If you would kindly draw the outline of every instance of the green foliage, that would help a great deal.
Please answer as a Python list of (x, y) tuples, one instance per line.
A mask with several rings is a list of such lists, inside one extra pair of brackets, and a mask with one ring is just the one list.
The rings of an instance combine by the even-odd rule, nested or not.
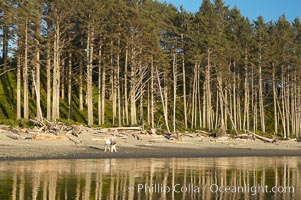
[[(227, 132), (233, 133), (229, 114), (242, 124), (244, 114), (245, 92), (249, 92), (249, 127), (253, 129), (255, 112), (260, 115), (258, 111), (259, 93), (259, 85), (263, 84), (263, 92), (266, 130), (271, 136), (274, 132), (274, 111), (279, 115), (285, 112), (286, 120), (292, 120), (299, 108), (294, 108), (281, 97), (282, 91), (287, 88), (288, 101), (300, 98), (301, 40), (301, 24), (299, 19), (289, 23), (284, 15), (276, 22), (265, 22), (261, 15), (253, 23), (242, 15), (237, 7), (230, 9), (222, 0), (205, 0), (201, 3), (199, 11), (195, 14), (187, 12), (182, 8), (178, 10), (172, 5), (155, 1), (118, 0), (110, 1), (65, 1), (32, 1), (27, 4), (11, 2), (6, 5), (3, 12), (11, 14), (9, 21), (13, 28), (4, 30), (3, 41), (16, 38), (15, 48), (10, 51), (11, 58), (5, 61), (8, 68), (12, 69), (16, 67), (19, 55), (22, 68), (24, 64), (24, 22), (29, 21), (28, 40), (29, 92), (29, 118), (36, 118), (36, 100), (31, 73), (35, 72), (36, 50), (40, 50), (41, 80), (41, 104), (43, 116), (46, 116), (46, 78), (47, 48), (51, 49), (50, 55), (52, 65), (54, 61), (54, 40), (59, 33), (61, 82), (65, 87), (64, 94), (67, 93), (69, 60), (71, 64), (72, 101), (70, 106), (66, 99), (60, 99), (60, 120), (66, 123), (87, 123), (87, 104), (82, 111), (79, 107), (80, 69), (83, 69), (83, 83), (84, 101), (87, 88), (86, 81), (89, 41), (93, 32), (93, 91), (93, 104), (94, 124), (98, 124), (98, 87), (102, 80), (101, 73), (105, 70), (105, 120), (101, 127), (118, 126), (118, 118), (113, 125), (113, 106), (114, 96), (119, 95), (121, 101), (115, 100), (120, 106), (120, 115), (124, 117), (125, 101), (130, 101), (129, 93), (133, 90), (137, 107), (136, 116), (140, 115), (139, 104), (142, 97), (145, 128), (151, 127), (147, 122), (147, 95), (152, 92), (155, 103), (155, 127), (165, 129), (167, 125), (164, 119), (162, 103), (159, 90), (157, 75), (162, 88), (167, 95), (168, 125), (173, 130), (173, 90), (177, 87), (176, 130), (181, 132), (190, 131), (193, 106), (197, 107), (199, 113), (211, 111), (212, 128), (203, 127), (197, 118), (197, 129), (202, 130), (217, 129), (221, 123), (222, 107), (224, 116), (228, 115)], [(27, 122), (12, 120), (16, 118), (16, 71), (13, 70), (0, 76), (0, 122), (20, 126), (27, 126)], [(186, 94), (187, 102), (188, 129), (184, 126), (184, 90)], [(273, 82), (276, 86), (278, 109), (273, 108)], [(177, 86), (174, 87), (173, 64), (177, 65)], [(282, 119), (278, 118), (278, 133), (283, 135)], [(234, 111), (238, 107), (234, 102), (234, 97), (240, 100), (240, 109)], [(150, 77), (150, 65), (155, 67), (154, 77)], [(150, 79), (154, 78), (154, 91), (150, 91)], [(186, 88), (184, 88), (183, 71), (182, 66), (185, 71)], [(210, 95), (210, 106), (206, 104), (206, 97)], [(196, 71), (198, 71), (198, 84), (194, 79)], [(238, 133), (243, 126), (237, 122)], [(275, 77), (273, 81), (272, 73), (275, 67)], [(222, 83), (217, 80), (221, 73)], [(240, 110), (239, 117), (233, 114)], [(0, 19), (1, 25), (8, 23)], [(127, 88), (123, 88), (127, 77)], [(15, 8), (15, 15), (10, 11)], [(194, 105), (192, 99), (198, 101)], [(121, 123), (126, 127), (130, 124)], [(262, 129), (258, 123), (257, 129)], [(207, 82), (210, 86), (205, 89)], [(173, 54), (176, 58), (174, 64)], [(137, 126), (141, 124), (138, 119)]]
[(11, 119), (0, 119), (0, 124), (3, 124), (8, 125), (12, 127), (19, 127), (30, 128), (34, 127), (34, 125), (32, 121), (28, 120), (21, 119), (17, 120)]

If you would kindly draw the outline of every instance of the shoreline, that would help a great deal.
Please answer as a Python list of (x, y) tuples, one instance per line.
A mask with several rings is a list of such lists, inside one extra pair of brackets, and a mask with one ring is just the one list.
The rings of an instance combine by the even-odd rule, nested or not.
[[(29, 141), (23, 140), (13, 140), (7, 137), (5, 132), (0, 132), (0, 161), (29, 160), (69, 159), (129, 159), (152, 158), (195, 158), (218, 157), (266, 157), (301, 156), (301, 143), (294, 141), (279, 141), (275, 144), (267, 143), (257, 140), (248, 140), (224, 138), (195, 137), (191, 135), (180, 140), (168, 140), (160, 135), (139, 135), (139, 139), (131, 135), (111, 133), (98, 133), (96, 129), (86, 128), (81, 134), (79, 138), (75, 138), (72, 141), (67, 139), (53, 140), (33, 140)], [(115, 136), (117, 143), (117, 152), (104, 152), (104, 138)], [(77, 144), (74, 143), (75, 139), (79, 141)]]
[[(69, 150), (69, 152), (60, 151), (44, 153), (40, 154), (41, 155), (27, 154), (26, 156), (22, 155), (0, 156), (0, 162), (6, 161), (31, 160), (42, 160), (65, 159), (133, 159), (156, 158), (207, 158), (230, 157), (297, 157), (301, 156), (301, 150), (264, 149), (238, 148), (210, 148), (198, 149), (194, 148), (172, 147), (161, 147), (155, 146), (150, 149), (143, 147), (120, 147), (117, 152), (105, 152), (100, 147), (99, 149), (92, 147), (86, 147), (77, 149)], [(40, 151), (40, 148), (31, 148), (30, 150), (36, 151)], [(24, 149), (24, 151), (28, 151), (28, 149)]]

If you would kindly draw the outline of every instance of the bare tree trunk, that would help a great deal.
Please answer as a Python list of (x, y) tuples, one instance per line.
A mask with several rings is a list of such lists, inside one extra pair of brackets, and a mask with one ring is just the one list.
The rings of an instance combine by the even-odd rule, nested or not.
[(17, 117), (15, 118), (20, 119), (21, 119), (21, 54), (20, 50), (21, 48), (20, 44), (21, 44), (20, 38), (18, 38), (18, 45), (17, 62)]
[[(46, 69), (47, 85), (47, 119), (50, 120), (51, 118), (51, 60), (50, 56), (51, 52), (50, 47), (50, 38), (48, 38), (47, 45), (47, 51), (46, 55), (47, 59), (46, 64)], [(50, 34), (50, 31), (48, 27), (48, 34)]]
[(211, 92), (210, 73), (210, 67), (211, 65), (210, 60), (211, 56), (211, 52), (208, 48), (207, 53), (207, 61), (206, 78), (206, 100), (207, 114), (207, 121), (206, 128), (208, 128), (208, 130), (211, 130), (212, 127), (211, 126), (212, 108), (211, 103)]
[(245, 60), (244, 71), (245, 75), (244, 86), (244, 113), (243, 126), (243, 130), (246, 131), (244, 132), (249, 131), (249, 104), (250, 100), (249, 93), (249, 87), (248, 70), (248, 55), (247, 48), (245, 48)]
[[(133, 86), (129, 86), (131, 87), (130, 92), (130, 102), (131, 106), (130, 104), (131, 121), (131, 125), (133, 125), (137, 124), (136, 113), (136, 105), (135, 92), (135, 88), (134, 90)], [(132, 79), (135, 79), (131, 76), (132, 78), (131, 77), (131, 82), (135, 81)]]
[(151, 120), (150, 105), (150, 84), (148, 81), (147, 86), (147, 124), (150, 125), (151, 125)]
[(61, 83), (61, 89), (60, 96), (62, 100), (65, 100), (65, 88), (66, 80), (65, 82), (66, 78), (66, 69), (65, 62), (65, 58), (63, 58), (61, 62), (61, 73), (60, 71), (61, 80), (60, 85)]
[(57, 68), (57, 91), (56, 89), (57, 94), (56, 97), (57, 95), (56, 104), (56, 111), (57, 115), (56, 119), (60, 118), (60, 90), (61, 74), (61, 67), (60, 63), (61, 65), (60, 48), (60, 29), (59, 27), (57, 32), (58, 32), (57, 36), (59, 36), (56, 38), (57, 48), (57, 55), (56, 53), (57, 59), (56, 58), (57, 64), (56, 63)]
[(301, 135), (300, 136), (301, 126), (301, 118), (300, 114), (301, 108), (301, 95), (300, 78), (300, 73), (298, 70), (296, 77), (296, 91), (297, 89), (296, 96), (296, 138), (300, 139)]
[(296, 77), (296, 71), (294, 70), (292, 75), (291, 86), (291, 91), (290, 98), (291, 104), (290, 108), (291, 116), (291, 128), (292, 134), (296, 134), (296, 130), (295, 121), (296, 117), (294, 116), (296, 116), (295, 111), (296, 110), (295, 103), (296, 89), (295, 85)]
[(196, 85), (197, 83), (196, 88), (196, 93), (197, 91), (196, 98), (197, 103), (196, 106), (198, 103), (198, 110), (197, 110), (199, 114), (199, 126), (201, 129), (202, 125), (202, 121), (203, 117), (202, 116), (202, 111), (201, 96), (201, 91), (200, 76), (201, 72), (200, 71), (200, 65), (198, 62), (197, 66)]
[(28, 23), (26, 18), (25, 23), (25, 33), (24, 56), (23, 74), (24, 91), (24, 105), (23, 103), (24, 109), (24, 119), (28, 119), (29, 115), (29, 111), (28, 110), (29, 106), (28, 101)]
[[(237, 92), (237, 120), (238, 124), (237, 125), (240, 131), (241, 129), (242, 131), (242, 123), (241, 108), (241, 101), (240, 94), (241, 93)], [(237, 87), (239, 91), (240, 86), (240, 82), (238, 82)], [(240, 80), (240, 75), (237, 76), (238, 80)]]
[(72, 54), (73, 53), (69, 52), (68, 59), (68, 100), (69, 108), (68, 119), (72, 119), (72, 81), (73, 83), (72, 78)]
[(262, 58), (261, 46), (260, 45), (259, 52), (259, 62), (258, 67), (259, 67), (258, 71), (259, 81), (258, 79), (259, 83), (259, 110), (261, 122), (261, 128), (264, 133), (265, 131), (265, 116), (263, 104), (263, 94), (262, 81), (263, 83), (262, 76), (262, 68), (261, 64)]
[[(240, 97), (239, 91), (240, 85), (240, 81), (235, 81), (235, 101), (236, 103), (234, 105), (236, 111), (236, 115), (234, 116), (236, 119), (236, 129), (241, 130), (241, 116)], [(240, 80), (240, 76), (239, 73), (235, 74), (235, 76), (237, 80)], [(234, 64), (235, 66), (235, 63)]]
[(196, 69), (196, 63), (195, 63), (194, 67), (194, 71), (193, 75), (194, 74), (192, 87), (191, 106), (191, 128), (195, 128), (195, 101), (196, 85), (197, 74)]
[(225, 90), (225, 94), (224, 94), (223, 93), (219, 95), (224, 95), (224, 100), (223, 102), (222, 100), (224, 107), (224, 115), (225, 121), (224, 123), (226, 131), (228, 128), (228, 123), (227, 125), (228, 121), (228, 119), (227, 115), (228, 117), (227, 113), (228, 99), (228, 94), (227, 90)]
[[(225, 102), (224, 101), (226, 100), (223, 100), (223, 91), (222, 90), (217, 92), (219, 93), (217, 94), (219, 99), (218, 99), (220, 103), (221, 116), (220, 119), (221, 127), (224, 127), (225, 128), (224, 110), (224, 106)], [(218, 84), (218, 88), (222, 88), (223, 87), (221, 71), (219, 71), (217, 75)], [(226, 112), (225, 115), (227, 114)], [(222, 94), (220, 94), (221, 92)], [(225, 106), (227, 106), (226, 104)]]
[(88, 31), (87, 46), (87, 58), (88, 62), (87, 63), (87, 101), (88, 119), (88, 124), (89, 126), (93, 125), (93, 93), (92, 74), (93, 68), (92, 64), (93, 60), (93, 50), (94, 44), (93, 46), (94, 38), (94, 29), (93, 25), (89, 25)]
[(277, 95), (276, 84), (275, 71), (275, 67), (273, 62), (272, 66), (273, 70), (272, 72), (273, 90), (273, 96), (274, 112), (274, 135), (277, 135), (278, 133), (278, 124), (277, 109)]
[(236, 127), (234, 123), (233, 115), (231, 115), (229, 107), (225, 102), (225, 98), (223, 94), (221, 86), (222, 86), (222, 83), (221, 76), (217, 76), (218, 86), (219, 93), (221, 96), (220, 95), (221, 99), (220, 98), (221, 102), (225, 105), (225, 109), (226, 111), (225, 116), (226, 114), (227, 113), (228, 113), (230, 118), (230, 121), (235, 132), (237, 136), (237, 133), (238, 135)]
[(53, 69), (53, 86), (52, 93), (53, 91), (52, 112), (52, 119), (55, 120), (59, 118), (59, 110), (60, 84), (60, 59), (59, 50), (60, 32), (60, 28), (58, 22), (54, 22), (56, 23), (55, 26), (54, 42), (54, 46)]
[(101, 96), (101, 92), (102, 84), (101, 86), (102, 82), (101, 82), (102, 80), (101, 76), (102, 72), (101, 74), (102, 69), (101, 64), (102, 66), (102, 45), (99, 45), (98, 56), (98, 124), (101, 125), (102, 123), (102, 111)]
[[(83, 72), (84, 74), (83, 69), (83, 63), (81, 59), (79, 66), (80, 64), (79, 69), (79, 108), (82, 112), (83, 110), (83, 103), (84, 105), (83, 98)], [(83, 37), (81, 40), (81, 44), (83, 44)]]
[(183, 101), (184, 109), (184, 119), (185, 129), (189, 128), (188, 127), (187, 122), (187, 107), (186, 86), (186, 75), (185, 64), (184, 47), (184, 38), (183, 34), (181, 34), (182, 48), (183, 51), (182, 56), (182, 68), (183, 84), (183, 99), (184, 103)]
[(121, 110), (121, 96), (120, 75), (120, 39), (118, 40), (118, 44), (117, 61), (117, 66), (116, 79), (117, 95), (117, 110), (118, 120), (118, 124), (120, 127), (122, 123)]
[(285, 100), (286, 120), (287, 129), (286, 127), (287, 135), (288, 139), (290, 136), (290, 126), (291, 120), (290, 115), (291, 117), (290, 108), (290, 85), (289, 83), (291, 82), (289, 76), (290, 78), (289, 72), (286, 73), (287, 77), (284, 79), (286, 79), (286, 83), (285, 85), (286, 87), (284, 96)]
[(174, 134), (176, 131), (176, 106), (177, 90), (177, 75), (178, 77), (177, 70), (176, 55), (174, 52), (173, 57), (173, 130)]
[[(39, 42), (40, 41), (36, 40), (36, 50), (35, 54), (36, 58), (35, 62), (35, 77), (32, 77), (35, 79), (36, 89), (36, 109), (37, 119), (39, 120), (43, 120), (43, 116), (41, 108), (40, 91), (40, 55)], [(36, 30), (39, 32), (40, 30), (41, 29)]]
[(252, 65), (251, 74), (251, 106), (253, 110), (253, 131), (255, 132), (257, 129), (257, 90), (255, 88), (255, 83), (254, 85), (255, 80), (254, 75), (254, 68)]
[(286, 85), (284, 75), (284, 68), (282, 65), (281, 80), (282, 84), (281, 93), (282, 109), (282, 119), (283, 133), (283, 137), (286, 138), (287, 138), (287, 132), (286, 127), (287, 129), (286, 122), (286, 116), (285, 112), (286, 114), (285, 103), (285, 95)]
[(150, 91), (151, 95), (150, 99), (151, 98), (150, 108), (151, 116), (151, 127), (154, 128), (154, 67), (153, 56), (151, 59), (151, 85)]
[(254, 105), (255, 103), (254, 108), (254, 129), (253, 127), (254, 131), (254, 132), (258, 130), (258, 101), (257, 103), (258, 98), (258, 94), (257, 92), (253, 95), (255, 95), (254, 98)]
[(233, 99), (233, 118), (235, 129), (237, 129), (237, 104), (236, 99), (237, 101), (236, 92), (236, 75), (235, 71), (236, 69), (235, 62), (233, 63), (234, 71), (232, 77), (232, 85), (233, 83), (232, 87), (233, 95), (232, 93), (233, 97), (232, 95)]
[[(7, 12), (3, 12), (3, 16), (4, 22), (2, 31), (3, 35), (3, 41), (2, 39), (3, 44), (2, 53), (2, 64), (4, 64), (4, 71), (5, 71), (7, 66), (6, 64), (8, 55), (9, 43), (9, 15), (10, 15), (8, 10)], [(27, 26), (27, 19), (25, 23), (25, 26)], [(27, 30), (27, 27), (26, 28)]]
[(106, 66), (104, 63), (102, 67), (101, 88), (101, 124), (104, 124), (105, 122), (105, 97), (106, 81)]
[(207, 117), (207, 113), (205, 112), (208, 112), (207, 101), (206, 94), (207, 96), (206, 90), (206, 86), (207, 84), (206, 77), (203, 85), (203, 121), (202, 128), (206, 128), (207, 127), (206, 125), (208, 120)]
[(291, 105), (292, 118), (293, 126), (292, 124), (293, 129), (292, 131), (295, 135), (297, 138), (297, 118), (298, 114), (297, 99), (297, 71), (295, 68), (294, 73), (294, 78), (292, 88), (293, 94), (291, 100), (292, 98), (292, 107)]
[(131, 121), (131, 125), (133, 125), (137, 124), (136, 111), (136, 87), (135, 83), (137, 83), (136, 76), (136, 67), (137, 63), (135, 63), (134, 58), (134, 51), (135, 50), (131, 49), (131, 67), (130, 76), (131, 80), (130, 81), (130, 107)]
[(129, 119), (128, 106), (128, 46), (126, 46), (125, 54), (125, 58), (124, 75), (124, 105), (125, 113), (126, 125), (130, 124), (129, 123)]
[(143, 128), (144, 124), (144, 117), (143, 102), (144, 87), (142, 86), (143, 82), (143, 76), (142, 63), (139, 63), (139, 71), (140, 75), (139, 79), (140, 79), (139, 83), (141, 84), (140, 89), (140, 93), (139, 91), (140, 95), (140, 126), (142, 126)]
[[(32, 72), (32, 76), (33, 84), (34, 90), (35, 88), (36, 99), (40, 99), (40, 92), (39, 94), (38, 90), (35, 78), (36, 78), (36, 76), (33, 70)], [(43, 121), (43, 119), (41, 107), (39, 103), (37, 106), (37, 115), (41, 117), (37, 119), (39, 119), (39, 120)]]
[(219, 93), (220, 92), (216, 91), (216, 103), (215, 110), (216, 108), (215, 113), (215, 122), (214, 129), (217, 129), (219, 124), (218, 125), (219, 115), (219, 104), (221, 104), (219, 101)]
[(115, 63), (116, 58), (114, 57), (113, 48), (113, 41), (111, 41), (111, 66), (112, 68), (111, 81), (110, 81), (112, 85), (112, 119), (114, 125), (117, 113), (117, 65)]
[(82, 112), (83, 108), (83, 64), (84, 63), (80, 62), (79, 71), (79, 108)]
[(168, 85), (169, 87), (168, 82), (168, 72), (164, 70), (163, 73), (163, 81), (164, 83), (163, 90), (165, 105), (164, 109), (165, 108), (164, 112), (166, 113), (167, 118), (168, 120), (168, 113), (169, 115), (168, 108), (168, 95), (169, 89)]
[(159, 90), (161, 99), (162, 105), (164, 116), (166, 127), (168, 132), (170, 132), (168, 121), (167, 109), (164, 107), (166, 107), (165, 103), (164, 96), (161, 85), (160, 80), (159, 72), (156, 66), (157, 81), (158, 81)]

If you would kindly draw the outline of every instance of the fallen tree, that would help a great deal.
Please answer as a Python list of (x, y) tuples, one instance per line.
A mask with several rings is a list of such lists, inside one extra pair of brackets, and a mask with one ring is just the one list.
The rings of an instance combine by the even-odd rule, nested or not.
[(261, 140), (265, 142), (274, 143), (276, 143), (276, 140), (274, 139), (269, 138), (261, 136), (257, 134), (252, 132), (247, 132), (253, 135), (253, 137), (254, 137)]
[(246, 134), (241, 134), (234, 136), (235, 140), (236, 138), (243, 139), (255, 139), (253, 134), (251, 133), (244, 133)]

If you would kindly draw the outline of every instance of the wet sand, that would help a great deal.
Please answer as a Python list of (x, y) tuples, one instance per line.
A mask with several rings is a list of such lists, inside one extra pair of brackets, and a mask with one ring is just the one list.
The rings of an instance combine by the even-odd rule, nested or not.
[[(219, 157), (232, 157), (255, 156), (264, 156), (268, 157), (275, 156), (301, 156), (301, 144), (294, 141), (279, 141), (275, 144), (265, 143), (259, 140), (245, 140), (224, 138), (216, 139), (204, 137), (183, 137), (181, 141), (172, 140), (168, 140), (161, 136), (157, 135), (153, 136), (143, 135), (139, 135), (139, 140), (130, 135), (126, 136), (113, 133), (100, 134), (90, 129), (85, 129), (79, 138), (75, 138), (80, 142), (76, 144), (72, 141), (67, 139), (61, 140), (13, 140), (7, 137), (5, 132), (0, 132), (0, 161), (9, 160), (25, 160), (48, 159), (76, 159), (127, 158), (168, 158)], [(117, 152), (104, 152), (104, 138), (113, 137), (112, 135), (116, 135), (117, 147)]]

